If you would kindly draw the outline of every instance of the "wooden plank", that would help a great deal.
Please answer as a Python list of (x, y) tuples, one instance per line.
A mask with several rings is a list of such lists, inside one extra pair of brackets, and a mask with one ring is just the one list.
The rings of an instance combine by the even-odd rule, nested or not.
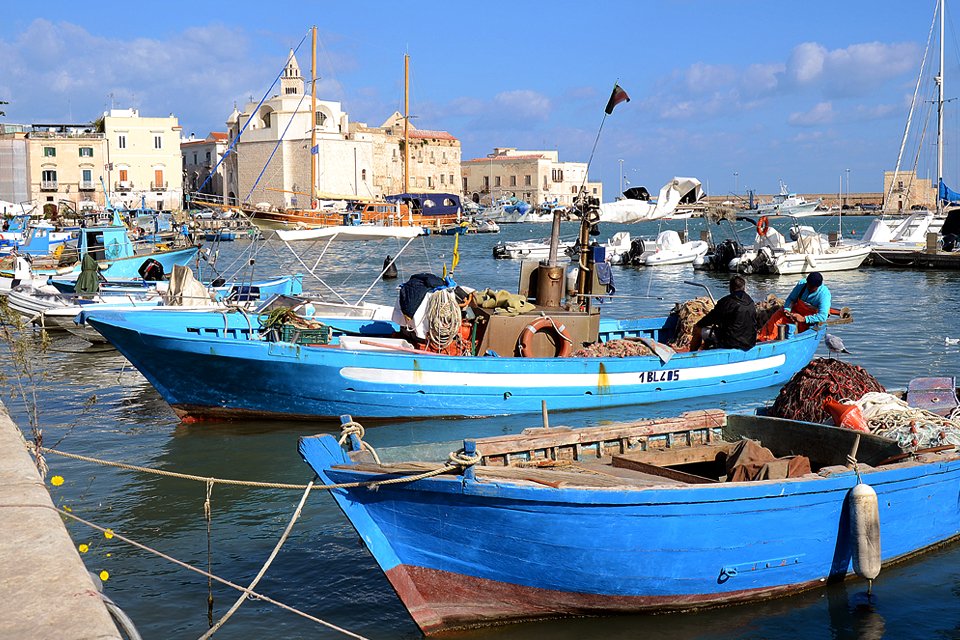
[(633, 469), (639, 471), (649, 474), (683, 482), (689, 484), (708, 484), (717, 483), (720, 481), (683, 472), (677, 470), (645, 463), (622, 456), (614, 456), (612, 460), (613, 466)]
[(715, 442), (710, 444), (689, 446), (681, 446), (665, 449), (642, 451), (631, 451), (615, 457), (624, 458), (635, 461), (658, 466), (672, 466), (685, 464), (716, 461), (719, 455), (724, 454), (730, 455), (737, 443), (723, 442)]

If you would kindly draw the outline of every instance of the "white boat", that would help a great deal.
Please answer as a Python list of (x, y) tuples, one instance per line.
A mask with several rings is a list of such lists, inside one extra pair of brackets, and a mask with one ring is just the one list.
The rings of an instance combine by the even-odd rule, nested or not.
[(676, 177), (662, 187), (656, 200), (651, 200), (646, 190), (642, 187), (636, 187), (626, 190), (623, 197), (613, 202), (601, 204), (599, 210), (600, 220), (604, 222), (621, 223), (633, 223), (664, 218), (674, 213), (679, 205), (696, 203), (704, 197), (701, 182), (695, 178)]
[(545, 217), (539, 216), (533, 209), (530, 204), (516, 198), (500, 198), (490, 205), (477, 218), (501, 224), (508, 223), (537, 222), (547, 222), (552, 221), (552, 215)]
[(905, 217), (883, 217), (874, 219), (862, 236), (862, 240), (877, 249), (888, 251), (920, 251), (926, 247), (927, 233), (939, 234), (946, 218), (928, 210), (914, 212)]
[(665, 230), (660, 233), (656, 240), (656, 248), (643, 257), (643, 264), (647, 266), (660, 266), (686, 264), (694, 263), (698, 259), (702, 259), (709, 249), (707, 242), (699, 240), (683, 242), (677, 232), (673, 230)]
[(803, 196), (789, 192), (785, 183), (781, 179), (780, 184), (780, 193), (774, 196), (770, 203), (762, 203), (751, 213), (762, 216), (780, 216), (807, 217), (830, 214), (827, 210), (817, 211), (823, 199), (818, 199), (814, 202), (808, 202)]
[(809, 273), (814, 271), (827, 272), (856, 269), (864, 262), (872, 250), (871, 245), (863, 242), (851, 243), (842, 240), (835, 244), (831, 244), (828, 237), (809, 226), (800, 226), (796, 225), (791, 228), (791, 233), (796, 239), (788, 242), (781, 233), (772, 228), (768, 228), (763, 236), (758, 234), (753, 248), (745, 252), (742, 256), (731, 261), (730, 269), (746, 273), (799, 274)]
[[(549, 259), (550, 240), (538, 240), (536, 241), (514, 241), (497, 243), (494, 247), (493, 252), (495, 258), (502, 259), (545, 260)], [(629, 264), (627, 257), (630, 253), (632, 242), (630, 233), (625, 231), (616, 232), (607, 242), (600, 245), (605, 251), (606, 261), (612, 264)], [(576, 243), (572, 241), (561, 241), (558, 245), (558, 256), (566, 255), (572, 259), (576, 259), (579, 254), (576, 249)]]

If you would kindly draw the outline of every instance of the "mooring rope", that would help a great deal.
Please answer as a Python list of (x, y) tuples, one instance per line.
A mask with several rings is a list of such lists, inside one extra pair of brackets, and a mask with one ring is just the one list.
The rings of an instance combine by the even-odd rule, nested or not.
[(454, 290), (449, 288), (436, 291), (431, 296), (428, 307), (429, 329), (428, 340), (442, 350), (449, 346), (459, 334), (461, 323), (461, 313)]
[[(207, 577), (212, 580), (243, 593), (245, 597), (250, 597), (261, 600), (348, 636), (360, 640), (367, 640), (365, 637), (314, 616), (267, 596), (200, 569), (141, 543), (135, 541), (111, 529), (106, 528), (84, 519), (72, 513), (51, 505), (32, 505), (52, 510), (61, 516), (69, 518), (103, 533), (110, 532), (113, 537), (134, 547), (157, 556), (185, 569)], [(0, 507), (22, 507), (23, 505), (12, 504), (10, 505), (0, 505)]]
[[(274, 548), (261, 569), (247, 588), (251, 592), (263, 577), (287, 539), (295, 523), (299, 518), (308, 496), (313, 488), (314, 483), (312, 480), (307, 486), (288, 524)], [(206, 640), (214, 635), (240, 607), (248, 599), (248, 593), (243, 593), (225, 614), (214, 624), (211, 619), (211, 625), (209, 630), (201, 636), (199, 640)]]

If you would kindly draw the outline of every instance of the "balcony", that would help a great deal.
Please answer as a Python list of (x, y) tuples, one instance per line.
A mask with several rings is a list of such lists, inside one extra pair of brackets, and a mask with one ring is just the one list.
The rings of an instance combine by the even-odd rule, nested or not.
[(169, 181), (164, 181), (162, 182), (151, 182), (151, 187), (149, 188), (153, 191), (162, 191), (168, 189)]
[(133, 182), (128, 180), (124, 180), (120, 181), (115, 181), (115, 190), (122, 191), (129, 190), (133, 188), (134, 186)]
[(57, 191), (58, 188), (58, 184), (57, 180), (41, 180), (41, 191)]
[(79, 190), (84, 191), (95, 191), (95, 182), (91, 180), (81, 180), (79, 183)]

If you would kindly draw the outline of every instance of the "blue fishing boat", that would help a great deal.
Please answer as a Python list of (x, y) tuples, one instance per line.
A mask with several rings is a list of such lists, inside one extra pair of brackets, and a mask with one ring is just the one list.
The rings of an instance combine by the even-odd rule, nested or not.
[[(678, 336), (678, 316), (629, 320), (602, 319), (590, 299), (609, 291), (593, 273), (596, 252), (589, 249), (590, 218), (585, 214), (581, 229), (581, 257), (576, 289), (567, 289), (567, 304), (562, 305), (565, 271), (554, 256), (543, 263), (522, 263), (519, 293), (467, 291), (452, 281), (428, 274), (414, 275), (399, 291), (396, 319), (403, 327), (391, 322), (369, 323), (358, 336), (338, 330), (339, 320), (330, 320), (329, 340), (319, 346), (271, 341), (245, 318), (197, 314), (175, 318), (143, 312), (91, 312), (84, 317), (152, 383), (181, 417), (193, 419), (218, 417), (334, 418), (343, 414), (379, 419), (484, 416), (538, 412), (544, 399), (552, 410), (598, 409), (744, 391), (784, 383), (810, 361), (826, 328), (820, 327), (788, 333), (747, 350), (721, 349), (683, 353), (666, 346)], [(558, 246), (560, 217), (553, 219), (552, 246)], [(647, 350), (618, 349), (641, 342)], [(616, 340), (619, 348), (603, 352)]]
[(679, 611), (778, 597), (855, 576), (876, 580), (883, 564), (902, 559), (960, 536), (960, 455), (952, 445), (930, 453), (905, 454), (894, 440), (823, 425), (710, 410), (677, 417), (582, 429), (534, 428), (520, 434), (464, 441), (464, 448), (447, 463), (379, 463), (354, 433), (346, 439), (347, 453), (332, 435), (301, 438), (298, 451), (324, 483), (361, 483), (330, 490), (419, 627), (428, 634), (455, 628), (542, 618), (645, 611)]
[[(346, 413), (367, 418), (467, 417), (538, 412), (544, 399), (553, 410), (593, 409), (732, 393), (784, 383), (811, 359), (826, 329), (812, 329), (777, 341), (760, 343), (751, 350), (720, 349), (675, 355), (666, 362), (657, 356), (609, 357), (508, 357), (435, 354), (414, 349), (408, 342), (394, 338), (398, 326), (381, 320), (362, 327), (363, 340), (336, 331), (339, 321), (330, 319), (332, 344), (312, 346), (267, 341), (241, 314), (193, 314), (174, 317), (153, 312), (93, 311), (83, 316), (151, 382), (182, 418), (228, 417), (333, 418)], [(599, 341), (636, 337), (665, 343), (675, 327), (676, 317), (622, 321), (607, 319), (599, 322)], [(514, 317), (513, 343), (528, 324), (542, 321), (543, 316)]]

